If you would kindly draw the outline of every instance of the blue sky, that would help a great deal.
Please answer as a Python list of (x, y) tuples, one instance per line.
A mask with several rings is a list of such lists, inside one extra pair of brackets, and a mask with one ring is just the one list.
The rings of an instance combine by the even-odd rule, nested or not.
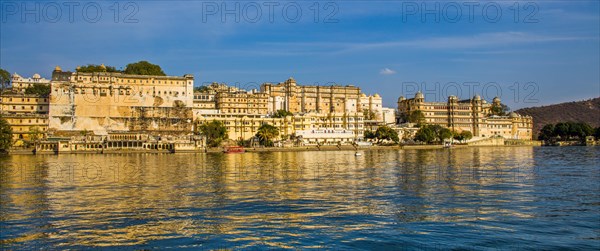
[[(466, 98), (476, 93), (489, 100), (498, 94), (513, 109), (591, 98), (600, 96), (600, 1), (522, 1), (481, 1), (474, 5), (472, 1), (310, 1), (282, 2), (238, 1), (122, 1), (117, 7), (113, 1), (83, 2), (70, 6), (66, 2), (31, 1), (0, 1), (0, 68), (26, 76), (38, 73), (49, 78), (54, 66), (59, 65), (66, 70), (73, 70), (76, 66), (91, 63), (123, 67), (128, 63), (145, 60), (161, 65), (168, 75), (195, 74), (197, 85), (217, 81), (252, 89), (264, 82), (280, 82), (292, 76), (301, 84), (355, 84), (367, 93), (383, 95), (385, 106), (395, 107), (395, 101), (400, 95), (413, 96), (416, 89), (423, 89), (428, 100), (440, 100), (451, 94)], [(102, 15), (95, 15), (98, 7)]]

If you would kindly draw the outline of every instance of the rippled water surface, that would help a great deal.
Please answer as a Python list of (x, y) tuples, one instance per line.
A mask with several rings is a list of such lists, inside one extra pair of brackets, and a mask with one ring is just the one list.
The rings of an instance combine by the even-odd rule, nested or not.
[(198, 249), (243, 248), (328, 248), (344, 250), (357, 249), (430, 249), (463, 248), (484, 249), (600, 249), (600, 147), (510, 147), (496, 148), (477, 148), (426, 150), (381, 150), (365, 151), (358, 158), (351, 151), (224, 154), (126, 154), (35, 156), (0, 156), (0, 249), (83, 249), (109, 247), (132, 249), (163, 249), (167, 247)]

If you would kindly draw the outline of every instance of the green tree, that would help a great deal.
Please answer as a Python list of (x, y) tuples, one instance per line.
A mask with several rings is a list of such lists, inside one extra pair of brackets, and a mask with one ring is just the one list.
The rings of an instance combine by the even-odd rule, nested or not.
[(419, 127), (425, 124), (425, 116), (423, 112), (419, 110), (414, 110), (416, 111), (411, 112), (409, 116), (408, 115), (408, 120), (410, 123), (414, 123), (418, 125)]
[(417, 132), (415, 136), (415, 140), (422, 142), (428, 143), (428, 144), (433, 142), (436, 138), (436, 134), (434, 130), (430, 127), (432, 126), (422, 126)]
[(7, 120), (0, 116), (0, 152), (4, 152), (9, 149), (12, 145), (12, 129), (10, 125)]
[(104, 72), (120, 72), (115, 67), (111, 66), (97, 65), (93, 64), (89, 64), (85, 66), (81, 66), (76, 69), (77, 72), (87, 73)]
[(293, 113), (285, 110), (277, 110), (273, 115), (272, 117), (277, 118), (283, 118), (287, 116), (293, 116)]
[(399, 143), (399, 138), (397, 132), (391, 128), (387, 126), (381, 126), (376, 130), (375, 135), (375, 136), (379, 141), (386, 140), (391, 140), (397, 143), (398, 141)]
[(51, 91), (51, 89), (50, 85), (36, 83), (26, 88), (25, 91), (26, 94), (34, 94), (43, 97), (48, 97)]
[(227, 132), (227, 130), (223, 122), (214, 120), (211, 122), (205, 123), (199, 126), (199, 129), (202, 134), (207, 138), (207, 145), (211, 147), (217, 147), (222, 141), (228, 137)]
[(39, 127), (35, 126), (29, 129), (30, 140), (34, 142), (37, 142), (42, 138), (43, 134)]
[(564, 123), (560, 122), (562, 123), (557, 123), (554, 128), (554, 135), (561, 137), (561, 139), (567, 139), (570, 131), (570, 127), (568, 123)]
[(538, 134), (538, 139), (543, 140), (550, 140), (550, 139), (555, 137), (555, 128), (554, 124), (546, 124), (541, 130), (539, 136)]
[(262, 124), (258, 129), (256, 135), (260, 141), (261, 144), (265, 146), (273, 146), (273, 142), (272, 139), (276, 138), (279, 134), (279, 129), (272, 125), (268, 124)]
[(140, 75), (145, 75), (164, 76), (166, 75), (163, 71), (159, 65), (156, 65), (151, 63), (147, 61), (140, 61), (140, 62), (128, 64), (124, 72), (125, 74)]
[(364, 138), (367, 139), (374, 139), (376, 138), (376, 134), (373, 131), (369, 130), (365, 130), (364, 133)]
[(596, 139), (596, 140), (600, 140), (600, 127), (598, 127), (594, 129), (594, 135)]
[(416, 140), (429, 143), (436, 142), (441, 142), (447, 139), (451, 138), (456, 135), (450, 129), (443, 127), (439, 125), (425, 125), (420, 128), (415, 137), (415, 141)]
[(454, 133), (454, 139), (455, 139), (461, 142), (470, 140), (471, 138), (472, 140), (473, 135), (470, 131), (466, 131), (466, 130), (459, 133)]
[(585, 139), (585, 137), (593, 135), (593, 129), (589, 124), (580, 122), (581, 123), (572, 123), (570, 127), (570, 136), (579, 138), (580, 139)]
[(473, 138), (473, 135), (471, 131), (462, 131), (460, 135), (463, 137), (463, 140), (467, 140), (467, 141)]
[(437, 131), (437, 137), (439, 140), (440, 141), (444, 141), (444, 140), (452, 138), (453, 134), (451, 130), (447, 128), (442, 128)]
[(200, 86), (198, 87), (194, 87), (194, 92), (206, 92), (210, 89), (209, 88), (208, 86)]
[(0, 68), (0, 84), (1, 86), (0, 93), (10, 84), (11, 80), (11, 76), (9, 72), (5, 70)]
[(503, 116), (507, 115), (510, 110), (510, 109), (507, 105), (503, 104), (498, 105), (500, 106), (496, 105), (492, 106), (491, 109), (491, 113), (492, 115)]

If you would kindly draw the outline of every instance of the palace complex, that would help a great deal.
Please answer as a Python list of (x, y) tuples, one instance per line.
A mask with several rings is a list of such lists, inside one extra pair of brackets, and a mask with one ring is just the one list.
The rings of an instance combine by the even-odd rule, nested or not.
[[(163, 145), (159, 141), (148, 143), (144, 135), (149, 135), (157, 139), (170, 137), (174, 138), (197, 134), (199, 125), (215, 120), (223, 122), (231, 140), (247, 140), (253, 138), (261, 125), (270, 124), (279, 129), (281, 139), (303, 139), (306, 144), (330, 144), (351, 143), (362, 140), (366, 130), (374, 131), (384, 124), (405, 135), (415, 132), (416, 128), (403, 124), (411, 114), (418, 111), (422, 114), (423, 123), (443, 126), (455, 131), (471, 131), (475, 137), (482, 138), (497, 136), (509, 139), (531, 139), (533, 123), (531, 118), (512, 113), (500, 116), (493, 113), (494, 109), (502, 106), (498, 97), (489, 104), (478, 96), (463, 100), (451, 95), (446, 102), (426, 102), (423, 94), (419, 92), (411, 99), (399, 97), (396, 109), (383, 107), (382, 98), (379, 94), (367, 95), (354, 85), (300, 85), (292, 77), (278, 84), (264, 83), (259, 89), (247, 90), (219, 83), (214, 83), (194, 90), (194, 76), (188, 74), (181, 76), (162, 76), (130, 75), (117, 72), (100, 72), (88, 73), (64, 71), (57, 65), (50, 80), (42, 78), (38, 73), (30, 78), (24, 78), (15, 73), (12, 77), (12, 89), (3, 92), (0, 98), (1, 114), (13, 128), (13, 139), (18, 140), (31, 140), (58, 135), (71, 135), (75, 132), (81, 132), (85, 139), (89, 135), (104, 136), (103, 140), (110, 146), (153, 147), (174, 147), (178, 145)], [(37, 84), (49, 87), (50, 95), (27, 94), (27, 90)], [(139, 135), (125, 143), (116, 139), (128, 139), (118, 135)], [(81, 147), (95, 147), (84, 140)], [(275, 115), (284, 110), (284, 115)]]

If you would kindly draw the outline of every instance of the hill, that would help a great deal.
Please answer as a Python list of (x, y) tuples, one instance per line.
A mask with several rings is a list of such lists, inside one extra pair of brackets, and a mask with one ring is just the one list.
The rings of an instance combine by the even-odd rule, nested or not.
[(533, 117), (534, 127), (534, 134), (537, 134), (542, 127), (546, 124), (571, 121), (576, 122), (584, 122), (595, 128), (600, 126), (600, 97), (588, 100), (562, 103), (558, 104), (538, 107), (524, 108), (514, 111), (517, 113), (523, 115), (529, 115)]

